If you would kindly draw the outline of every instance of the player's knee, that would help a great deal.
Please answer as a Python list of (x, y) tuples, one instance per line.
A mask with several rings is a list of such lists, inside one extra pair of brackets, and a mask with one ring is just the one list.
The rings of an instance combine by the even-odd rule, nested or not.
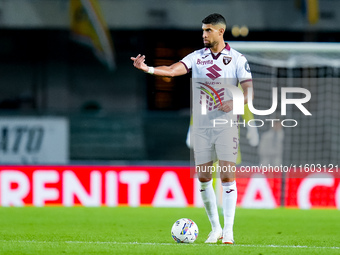
[(202, 182), (208, 182), (212, 180), (212, 178), (206, 178), (203, 177), (199, 178), (199, 181)]
[(221, 182), (223, 183), (236, 181), (235, 180), (235, 178), (221, 178)]

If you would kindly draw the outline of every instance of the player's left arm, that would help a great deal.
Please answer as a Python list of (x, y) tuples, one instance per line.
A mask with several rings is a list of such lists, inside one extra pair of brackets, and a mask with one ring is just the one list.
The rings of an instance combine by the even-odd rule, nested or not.
[[(244, 108), (244, 115), (242, 115), (243, 118), (247, 123), (251, 120), (254, 119), (254, 115), (251, 112), (248, 107), (248, 98), (249, 88), (253, 88), (253, 85), (251, 80), (249, 80), (242, 83), (241, 82), (241, 86), (244, 92), (245, 107)], [(259, 136), (258, 131), (256, 126), (250, 126), (248, 123), (247, 127), (247, 134), (246, 136), (248, 140), (250, 145), (254, 147), (259, 145)], [(251, 98), (254, 99), (254, 91), (252, 91), (252, 93)]]
[(254, 95), (253, 84), (252, 79), (246, 79), (248, 80), (241, 81), (240, 84), (242, 88), (244, 96), (244, 104), (247, 104), (248, 102), (248, 92), (249, 94), (248, 89), (251, 88), (252, 88), (252, 93), (251, 97), (253, 101), (254, 97)]
[[(244, 98), (244, 104), (246, 105), (248, 102), (248, 88), (253, 88), (253, 84), (251, 79), (248, 79), (241, 82), (241, 86), (243, 90)], [(229, 111), (233, 110), (233, 100), (223, 101), (218, 107), (218, 109), (225, 112), (231, 112)], [(252, 100), (254, 97), (254, 92), (252, 92)]]
[[(244, 97), (244, 104), (246, 105), (248, 102), (248, 90), (249, 88), (253, 88), (252, 77), (248, 62), (247, 62), (246, 58), (242, 55), (237, 59), (236, 68), (236, 76), (238, 79), (241, 85), (243, 91)], [(218, 108), (218, 109), (223, 111), (226, 112), (230, 112), (233, 108), (233, 100), (229, 100), (222, 103)], [(254, 96), (254, 91), (252, 94), (252, 99)]]

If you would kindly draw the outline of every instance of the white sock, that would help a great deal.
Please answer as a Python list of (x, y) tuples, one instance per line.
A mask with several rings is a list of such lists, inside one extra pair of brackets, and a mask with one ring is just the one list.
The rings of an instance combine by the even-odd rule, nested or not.
[(204, 206), (210, 222), (213, 231), (221, 229), (221, 225), (220, 224), (218, 210), (217, 206), (216, 197), (212, 184), (213, 180), (212, 180), (208, 182), (199, 182), (200, 184), (200, 192)]
[(224, 224), (224, 228), (223, 230), (229, 233), (233, 233), (233, 227), (235, 214), (237, 198), (237, 192), (236, 181), (232, 181), (234, 182), (230, 182), (222, 183), (223, 191), (222, 199), (223, 199), (222, 203), (223, 203)]

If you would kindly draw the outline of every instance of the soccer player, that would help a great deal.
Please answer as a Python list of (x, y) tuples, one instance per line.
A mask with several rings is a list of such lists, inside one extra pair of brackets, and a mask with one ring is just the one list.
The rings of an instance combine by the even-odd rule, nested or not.
[[(145, 63), (145, 56), (140, 54), (136, 57), (130, 57), (135, 67), (147, 73), (159, 76), (173, 77), (183, 75), (192, 70), (193, 102), (193, 132), (195, 164), (200, 185), (200, 191), (205, 209), (211, 224), (212, 229), (205, 243), (215, 243), (222, 238), (222, 243), (234, 244), (233, 228), (237, 197), (237, 192), (235, 176), (235, 172), (230, 170), (234, 169), (238, 150), (238, 125), (214, 125), (216, 118), (224, 120), (229, 123), (234, 123), (238, 121), (238, 117), (232, 113), (233, 105), (233, 98), (229, 90), (224, 85), (225, 83), (237, 87), (239, 82), (242, 86), (245, 104), (247, 103), (248, 93), (248, 88), (252, 88), (252, 78), (246, 58), (227, 44), (223, 37), (226, 30), (226, 21), (222, 15), (213, 13), (202, 20), (203, 39), (204, 47), (186, 56), (180, 61), (169, 66), (148, 67)], [(219, 167), (228, 171), (220, 171), (223, 193), (223, 200), (224, 228), (222, 229), (220, 224), (216, 197), (212, 184), (212, 172), (206, 170), (211, 168), (215, 159), (219, 159)], [(202, 113), (204, 104), (206, 108), (205, 114)]]

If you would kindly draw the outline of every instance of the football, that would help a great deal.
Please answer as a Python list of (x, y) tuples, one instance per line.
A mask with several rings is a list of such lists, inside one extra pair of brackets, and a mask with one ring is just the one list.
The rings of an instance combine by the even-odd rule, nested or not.
[(177, 220), (173, 225), (171, 231), (172, 238), (178, 243), (193, 243), (197, 238), (199, 232), (198, 227), (195, 222), (190, 219), (186, 218), (184, 218)]

